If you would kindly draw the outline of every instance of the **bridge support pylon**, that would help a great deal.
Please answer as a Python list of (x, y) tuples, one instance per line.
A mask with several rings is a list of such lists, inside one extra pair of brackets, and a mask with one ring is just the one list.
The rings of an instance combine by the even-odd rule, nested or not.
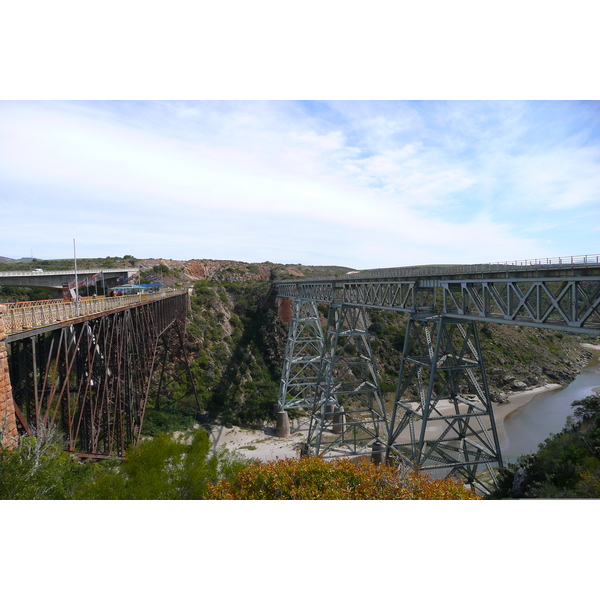
[(321, 366), (320, 376), (312, 408), (308, 440), (311, 454), (327, 458), (356, 456), (360, 455), (371, 456), (373, 446), (379, 453), (379, 448), (385, 447), (388, 424), (367, 325), (365, 308), (331, 304), (329, 311), (325, 349)]
[(325, 340), (318, 309), (317, 302), (313, 300), (296, 299), (293, 303), (281, 381), (277, 405), (278, 413), (285, 412), (291, 409), (313, 407), (325, 346)]
[[(463, 322), (451, 318), (411, 315), (407, 328), (394, 407), (389, 432), (388, 461), (402, 463), (407, 466), (463, 477), (470, 485), (488, 492), (490, 482), (495, 482), (494, 466), (502, 466), (502, 459), (476, 325), (475, 321)], [(490, 475), (482, 476), (485, 469)]]

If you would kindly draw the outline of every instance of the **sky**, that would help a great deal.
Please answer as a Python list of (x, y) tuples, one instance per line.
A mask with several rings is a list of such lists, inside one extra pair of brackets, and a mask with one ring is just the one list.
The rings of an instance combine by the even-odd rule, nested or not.
[(0, 101), (0, 208), (2, 216), (0, 255), (9, 257), (64, 258), (72, 255), (75, 238), (79, 257), (134, 256), (141, 258), (212, 259), (347, 266), (358, 269), (437, 263), (471, 263), (600, 253), (600, 101), (352, 101), (239, 101)]

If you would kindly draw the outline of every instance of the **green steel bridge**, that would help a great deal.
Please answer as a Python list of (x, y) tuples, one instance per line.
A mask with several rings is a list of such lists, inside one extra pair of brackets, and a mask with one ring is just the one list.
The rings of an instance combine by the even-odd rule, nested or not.
[[(576, 333), (600, 334), (600, 254), (488, 264), (410, 267), (359, 271), (340, 276), (274, 282), (280, 301), (292, 302), (291, 318), (278, 402), (278, 424), (284, 432), (287, 411), (300, 408), (310, 411), (311, 421), (305, 452), (327, 457), (367, 455), (410, 467), (461, 475), (473, 485), (484, 489), (495, 476), (494, 466), (503, 465), (478, 334), (478, 322), (545, 328)], [(385, 401), (378, 382), (377, 367), (371, 346), (366, 308), (406, 312), (408, 321), (394, 402)], [(327, 318), (321, 318), (318, 303), (326, 305)]]

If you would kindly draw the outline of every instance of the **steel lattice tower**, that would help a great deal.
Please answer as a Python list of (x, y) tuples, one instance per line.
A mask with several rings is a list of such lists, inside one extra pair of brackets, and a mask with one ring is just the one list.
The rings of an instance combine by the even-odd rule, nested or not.
[(325, 351), (322, 362), (319, 382), (312, 409), (308, 441), (309, 452), (325, 457), (356, 455), (370, 453), (379, 454), (384, 445), (387, 432), (387, 420), (368, 331), (365, 309), (341, 305), (331, 305), (328, 320)]
[[(540, 328), (575, 333), (600, 334), (600, 254), (576, 256), (467, 265), (431, 265), (349, 272), (344, 275), (277, 281), (275, 285), (279, 297), (301, 302), (322, 302), (330, 305), (330, 315), (318, 384), (310, 391), (314, 393), (309, 448), (321, 455), (337, 451), (360, 455), (367, 447), (384, 446), (387, 460), (418, 468), (462, 476), (473, 485), (485, 489), (488, 483), (481, 472), (486, 469), (494, 476), (493, 467), (503, 465), (476, 323), (492, 323)], [(387, 431), (382, 435), (386, 418), (363, 316), (357, 311), (366, 309), (390, 310), (410, 315), (394, 404)]]
[(325, 341), (317, 304), (315, 300), (297, 300), (293, 302), (291, 323), (289, 329), (278, 401), (278, 411), (285, 411), (295, 408), (307, 408), (313, 406), (315, 396), (324, 353)]
[(492, 466), (502, 466), (500, 449), (475, 321), (466, 323), (447, 318), (432, 318), (411, 316), (407, 329), (389, 438), (388, 459), (400, 461), (408, 466), (429, 470), (441, 469), (449, 474), (465, 476), (467, 482), (485, 490), (489, 489), (477, 472), (487, 468), (493, 481), (495, 477)]

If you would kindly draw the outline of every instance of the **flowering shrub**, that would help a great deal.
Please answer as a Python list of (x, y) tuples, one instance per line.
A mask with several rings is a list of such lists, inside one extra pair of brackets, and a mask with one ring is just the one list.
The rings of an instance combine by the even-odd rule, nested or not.
[(367, 461), (355, 462), (345, 459), (327, 462), (317, 457), (311, 457), (254, 464), (240, 471), (232, 482), (221, 481), (215, 485), (209, 485), (205, 499), (259, 500), (290, 499), (357, 500), (434, 499), (477, 499), (476, 495), (457, 481), (448, 479), (433, 479), (415, 471), (402, 475), (392, 467), (381, 465), (377, 466)]

